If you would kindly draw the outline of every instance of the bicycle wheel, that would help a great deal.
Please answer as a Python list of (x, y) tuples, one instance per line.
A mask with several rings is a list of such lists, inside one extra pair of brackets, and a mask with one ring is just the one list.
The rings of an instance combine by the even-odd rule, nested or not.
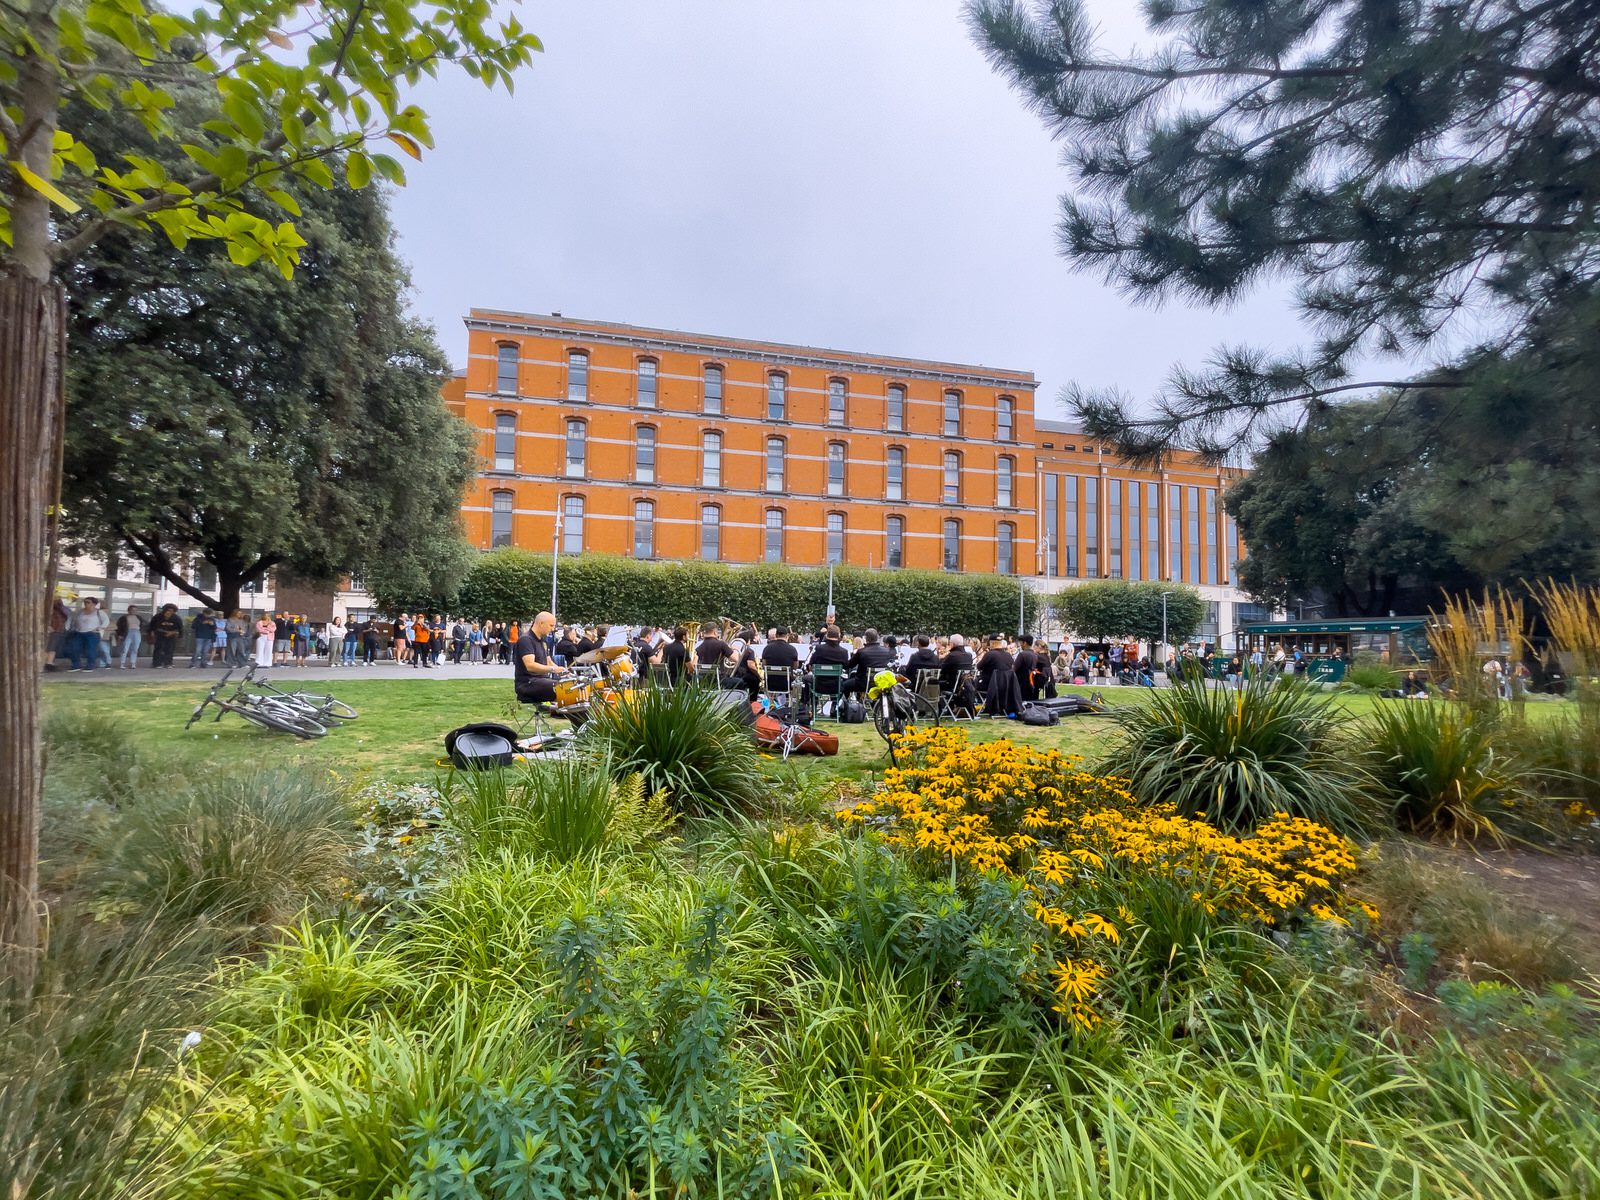
[(904, 721), (895, 714), (891, 697), (887, 693), (873, 703), (873, 720), (876, 731), (885, 742), (889, 743), (892, 736), (904, 732)]
[(306, 740), (324, 737), (328, 730), (316, 721), (289, 707), (268, 702), (249, 706), (243, 705), (235, 706), (232, 710), (245, 719), (267, 728), (289, 733)]
[(326, 694), (294, 693), (290, 698), (306, 702), (315, 710), (314, 715), (317, 720), (322, 721), (326, 718), (342, 721), (354, 721), (359, 715), (358, 711), (348, 704)]

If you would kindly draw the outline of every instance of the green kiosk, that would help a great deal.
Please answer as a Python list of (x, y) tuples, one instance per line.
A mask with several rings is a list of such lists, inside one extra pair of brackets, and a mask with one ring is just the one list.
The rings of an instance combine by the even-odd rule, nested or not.
[(1308, 678), (1314, 682), (1341, 682), (1348, 666), (1359, 655), (1368, 654), (1402, 671), (1426, 663), (1431, 656), (1426, 637), (1428, 617), (1411, 616), (1368, 619), (1257, 622), (1244, 624), (1237, 632), (1247, 655), (1260, 648), (1269, 663), (1281, 646), (1291, 658), (1298, 649)]

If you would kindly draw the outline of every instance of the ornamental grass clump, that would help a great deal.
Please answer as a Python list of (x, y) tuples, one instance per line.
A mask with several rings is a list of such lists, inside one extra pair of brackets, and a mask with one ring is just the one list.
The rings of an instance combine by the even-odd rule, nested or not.
[(1093, 774), (1075, 757), (1001, 741), (972, 746), (958, 729), (913, 730), (902, 737), (903, 765), (888, 770), (876, 795), (837, 814), (842, 821), (877, 831), (885, 842), (938, 869), (999, 874), (1021, 882), (1039, 926), (1052, 1007), (1074, 1028), (1086, 1032), (1101, 1023), (1107, 986), (1115, 972), (1135, 964), (1164, 977), (1203, 957), (1206, 943), (1226, 928), (1267, 928), (1312, 919), (1346, 924), (1354, 914), (1370, 920), (1376, 913), (1344, 892), (1358, 865), (1347, 839), (1325, 824), (1279, 811), (1243, 836), (1182, 814), (1172, 805), (1143, 806), (1118, 781)]
[(1334, 700), (1299, 684), (1253, 680), (1241, 688), (1211, 688), (1195, 679), (1154, 693), (1147, 705), (1128, 706), (1123, 715), (1120, 739), (1097, 769), (1125, 781), (1129, 791), (1147, 804), (1169, 804), (1182, 816), (1200, 816), (1225, 829), (1248, 830), (1280, 811), (1354, 833), (1367, 824), (1359, 800), (1362, 772), (1338, 741), (1340, 715)]

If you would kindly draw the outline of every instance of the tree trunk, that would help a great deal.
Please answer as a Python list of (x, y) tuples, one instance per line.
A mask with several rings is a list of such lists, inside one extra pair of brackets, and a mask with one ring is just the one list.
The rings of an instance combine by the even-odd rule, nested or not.
[(0, 656), (0, 839), (0, 981), (24, 996), (30, 989), (41, 941), (37, 894), (38, 824), (43, 765), (39, 728), (39, 669), (50, 603), (46, 580), (50, 551), (49, 537), (60, 472), (60, 430), (64, 407), (65, 297), (61, 286), (20, 276), (0, 276), (0, 627), (20, 639), (25, 652)]

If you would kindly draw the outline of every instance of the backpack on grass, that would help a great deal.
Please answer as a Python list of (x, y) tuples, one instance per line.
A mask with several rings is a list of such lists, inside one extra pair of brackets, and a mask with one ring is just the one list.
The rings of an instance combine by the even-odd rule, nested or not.
[(1019, 715), (1021, 721), (1025, 724), (1031, 726), (1053, 726), (1059, 724), (1059, 718), (1056, 712), (1039, 704), (1025, 704)]
[(516, 740), (518, 735), (514, 729), (502, 724), (489, 722), (470, 724), (453, 730), (445, 736), (445, 750), (452, 764), (459, 769), (488, 769), (506, 766), (514, 762), (517, 754)]

